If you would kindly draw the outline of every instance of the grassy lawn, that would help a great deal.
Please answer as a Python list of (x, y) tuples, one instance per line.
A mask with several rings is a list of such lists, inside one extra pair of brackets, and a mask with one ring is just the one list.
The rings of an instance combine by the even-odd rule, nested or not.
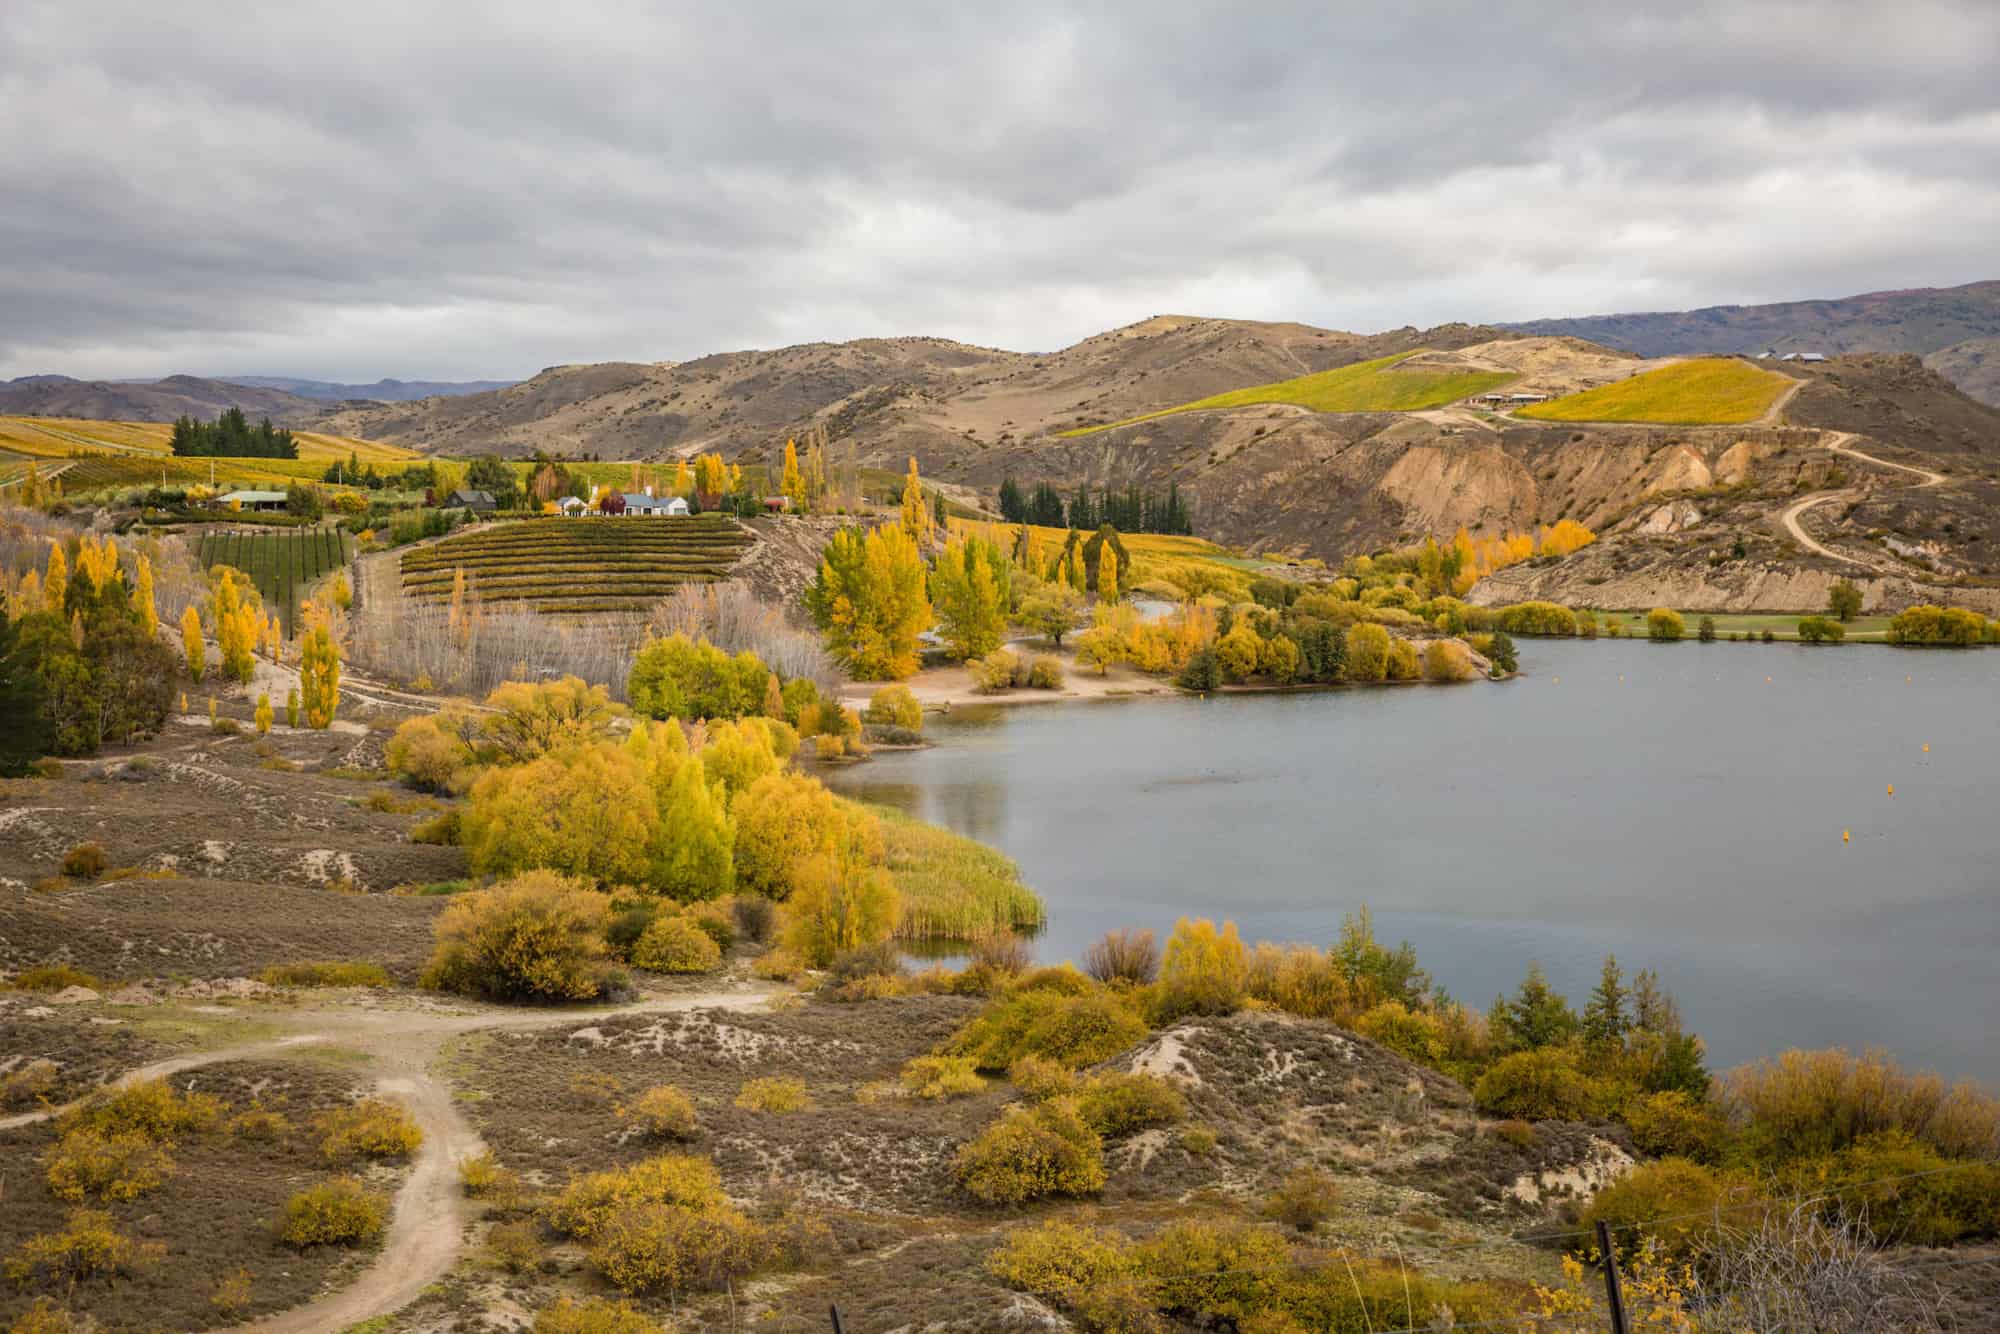
[(1396, 365), (1417, 353), (1411, 352), (1225, 393), (1103, 425), (1078, 428), (1058, 433), (1061, 438), (1080, 436), (1182, 412), (1273, 404), (1291, 404), (1322, 412), (1412, 411), (1436, 407), (1498, 387), (1516, 378), (1512, 373), (1400, 370)]
[[(1718, 637), (1726, 641), (1731, 634), (1756, 635), (1759, 639), (1768, 628), (1778, 640), (1797, 640), (1796, 626), (1806, 613), (1751, 613), (1741, 614), (1682, 611), (1689, 639), (1693, 640), (1703, 614), (1709, 615), (1715, 621)], [(1844, 624), (1846, 642), (1886, 642), (1886, 631), (1891, 618), (1885, 616), (1860, 616)], [(1621, 622), (1630, 636), (1643, 639), (1647, 636), (1646, 611), (1598, 612), (1601, 624), (1615, 618)]]
[(1703, 358), (1683, 362), (1608, 385), (1519, 409), (1514, 416), (1534, 420), (1592, 422), (1626, 422), (1683, 425), (1746, 423), (1758, 419), (1792, 382), (1791, 377), (1755, 367), (1737, 358)]

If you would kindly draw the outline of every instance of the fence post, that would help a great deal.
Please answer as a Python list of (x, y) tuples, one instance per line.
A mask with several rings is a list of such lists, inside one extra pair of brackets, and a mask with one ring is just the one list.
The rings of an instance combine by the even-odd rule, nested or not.
[(1600, 1219), (1595, 1226), (1597, 1240), (1603, 1260), (1608, 1301), (1613, 1334), (1629, 1334), (1629, 1328), (1623, 1302), (1616, 1257), (1608, 1224)]
[(830, 1308), (832, 1327), (834, 1334), (845, 1334), (843, 1319), (837, 1303), (831, 1303)]

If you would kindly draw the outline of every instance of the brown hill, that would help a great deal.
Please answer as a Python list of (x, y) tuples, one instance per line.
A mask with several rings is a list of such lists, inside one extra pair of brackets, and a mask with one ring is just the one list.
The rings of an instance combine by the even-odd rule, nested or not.
[(307, 425), (324, 415), (327, 405), (280, 390), (241, 385), (180, 374), (150, 383), (75, 380), (64, 376), (33, 376), (0, 384), (0, 415), (24, 415), (122, 421), (169, 422), (184, 414), (207, 420), (233, 405), (254, 418), (267, 416), (282, 425)]
[[(1569, 335), (1648, 356), (1805, 351), (1825, 353), (1935, 353), (1973, 341), (1990, 341), (2000, 336), (2000, 281), (1989, 280), (1956, 287), (1882, 291), (1843, 298), (1749, 306), (1720, 306), (1680, 312), (1653, 312), (1530, 321), (1505, 327), (1530, 333)], [(1977, 398), (2000, 405), (2000, 369), (1962, 380), (1955, 372), (1962, 358), (1954, 355), (1936, 367)], [(1989, 364), (1996, 354), (1989, 345), (1982, 356)]]
[(1968, 395), (1985, 403), (2000, 406), (2000, 336), (1968, 340), (1925, 354), (1924, 363), (1959, 387)]

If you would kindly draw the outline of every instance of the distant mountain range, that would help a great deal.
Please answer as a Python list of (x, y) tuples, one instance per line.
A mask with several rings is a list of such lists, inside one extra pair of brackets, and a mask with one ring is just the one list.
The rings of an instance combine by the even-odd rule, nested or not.
[(1568, 335), (1649, 357), (1701, 353), (1819, 352), (1829, 355), (1848, 353), (1914, 353), (1973, 397), (2000, 406), (2000, 281), (1988, 280), (1956, 287), (1891, 290), (1842, 298), (1749, 306), (1720, 306), (1680, 312), (1653, 312), (1535, 320), (1501, 327), (1537, 334)]
[(0, 414), (140, 421), (171, 421), (184, 414), (207, 419), (232, 406), (286, 425), (304, 425), (341, 406), (397, 402), (480, 393), (508, 387), (516, 381), (418, 382), (384, 379), (368, 385), (344, 384), (290, 377), (254, 376), (219, 378), (176, 375), (157, 380), (82, 380), (59, 374), (37, 374), (0, 382)]
[(220, 377), (225, 383), (280, 390), (305, 398), (327, 400), (364, 400), (384, 402), (405, 402), (424, 398), (457, 396), (505, 388), (519, 382), (514, 380), (483, 380), (458, 382), (412, 381), (385, 378), (369, 384), (350, 384), (280, 376), (237, 375)]

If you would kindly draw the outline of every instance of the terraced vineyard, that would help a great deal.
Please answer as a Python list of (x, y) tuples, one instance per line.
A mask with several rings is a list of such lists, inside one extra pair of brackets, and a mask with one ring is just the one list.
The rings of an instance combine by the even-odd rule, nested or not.
[(269, 607), (279, 613), (286, 635), (294, 633), (299, 600), (312, 584), (352, 559), (354, 539), (347, 531), (330, 527), (309, 527), (259, 531), (208, 531), (200, 536), (197, 552), (203, 569), (222, 563), (247, 572)]
[(542, 613), (641, 612), (682, 584), (717, 581), (725, 576), (754, 539), (727, 515), (658, 518), (552, 517), (482, 524), (402, 555), (401, 582), (405, 596), (430, 601), (448, 601), (459, 569), (484, 602), (530, 602)]

